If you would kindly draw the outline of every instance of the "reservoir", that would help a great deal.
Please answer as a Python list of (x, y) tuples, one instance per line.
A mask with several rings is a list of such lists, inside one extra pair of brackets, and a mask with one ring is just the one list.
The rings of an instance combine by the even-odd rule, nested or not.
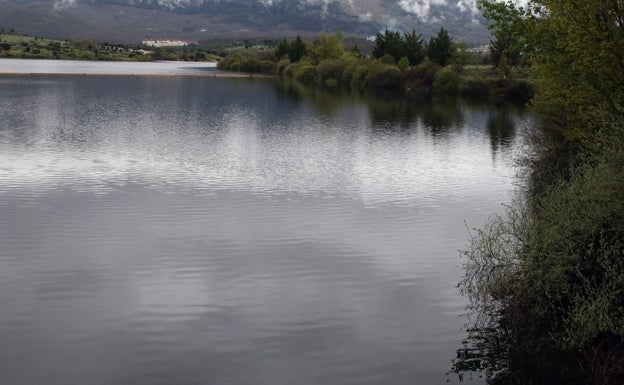
[[(424, 101), (335, 94), (286, 86), (272, 79), (221, 77), (215, 68), (192, 68), (192, 76), (166, 76), (156, 71), (120, 73), (107, 69), (98, 76), (79, 76), (66, 74), (0, 75), (0, 261), (0, 383), (28, 385), (81, 384), (326, 384), (424, 384), (458, 383), (457, 375), (448, 374), (465, 333), (465, 304), (456, 287), (463, 273), (458, 250), (466, 246), (472, 227), (479, 227), (514, 198), (513, 157), (519, 149), (524, 114), (509, 106), (437, 100)], [(476, 375), (469, 383), (484, 383)]]

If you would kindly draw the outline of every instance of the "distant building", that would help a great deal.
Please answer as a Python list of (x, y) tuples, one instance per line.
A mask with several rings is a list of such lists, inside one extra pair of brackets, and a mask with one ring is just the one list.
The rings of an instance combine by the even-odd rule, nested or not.
[(157, 47), (167, 47), (184, 46), (188, 46), (190, 42), (187, 42), (179, 40), (143, 40), (142, 43), (143, 45)]
[(485, 53), (489, 53), (490, 48), (489, 45), (481, 45), (483, 46), (472, 47), (467, 49), (468, 52)]

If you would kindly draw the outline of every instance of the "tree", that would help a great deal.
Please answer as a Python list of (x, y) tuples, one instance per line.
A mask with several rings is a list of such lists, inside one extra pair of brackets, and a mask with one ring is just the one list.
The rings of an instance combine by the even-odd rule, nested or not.
[(340, 59), (344, 53), (344, 48), (342, 42), (342, 38), (340, 34), (331, 35), (321, 34), (312, 44), (309, 50), (309, 53), (313, 63), (316, 64), (323, 60), (334, 59)]
[(411, 30), (413, 32), (404, 34), (404, 53), (408, 60), (411, 65), (415, 66), (419, 64), (423, 61), (426, 56), (424, 42), (421, 34), (416, 34), (415, 30)]
[(406, 55), (405, 54), (405, 45), (401, 34), (397, 31), (390, 31), (386, 29), (383, 35), (381, 33), (377, 33), (375, 44), (372, 51), (373, 57), (380, 58), (387, 54), (392, 56), (395, 61)]
[(490, 21), (488, 28), (492, 34), (495, 40), (490, 40), (490, 47), (491, 61), (494, 66), (498, 66), (502, 57), (506, 57), (507, 63), (512, 66), (516, 65), (523, 64), (528, 60), (533, 49), (536, 29), (535, 25), (540, 20), (534, 12), (539, 12), (539, 8), (531, 7), (524, 8), (516, 6), (512, 1), (500, 2), (493, 0), (478, 0), (478, 6), (482, 10), (484, 17)]
[(464, 288), (467, 293), (487, 305), (488, 316), (503, 328), (514, 344), (514, 355), (530, 362), (532, 373), (544, 375), (542, 379), (533, 383), (624, 384), (624, 214), (624, 25), (624, 0), (533, 0), (530, 11), (539, 19), (530, 25), (528, 36), (536, 36), (532, 58), (538, 70), (539, 92), (533, 105), (539, 116), (532, 156), (527, 159), (536, 187), (532, 188), (523, 209), (522, 221), (514, 212), (482, 231), (466, 256), (470, 259)]
[(452, 40), (448, 34), (448, 31), (443, 27), (441, 27), (436, 36), (432, 37), (429, 42), (427, 46), (427, 55), (430, 60), (443, 67), (449, 64), (451, 58), (454, 52), (454, 48)]
[(298, 62), (301, 58), (307, 54), (307, 47), (300, 36), (298, 35), (294, 40), (289, 43), (288, 52), (288, 57), (291, 62)]
[(541, 92), (536, 101), (536, 105), (550, 118), (551, 126), (562, 132), (568, 140), (576, 140), (585, 147), (595, 142), (595, 135), (600, 129), (600, 122), (610, 119), (609, 116), (618, 117), (624, 114), (624, 1), (620, 0), (540, 0), (539, 4), (548, 9), (548, 14), (538, 26), (537, 34), (548, 37), (539, 40), (539, 44), (534, 56), (538, 66)]
[(289, 51), (289, 44), (287, 40), (283, 38), (282, 42), (281, 40), (275, 50), (275, 55), (277, 59), (281, 59), (283, 57), (288, 55)]

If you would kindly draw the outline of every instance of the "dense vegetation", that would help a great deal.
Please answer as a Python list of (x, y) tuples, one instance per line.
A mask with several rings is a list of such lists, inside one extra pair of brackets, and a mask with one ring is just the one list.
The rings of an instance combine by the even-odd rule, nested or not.
[(499, 65), (508, 66), (531, 61), (538, 72), (538, 93), (532, 104), (540, 119), (531, 132), (531, 152), (522, 159), (528, 179), (526, 197), (508, 208), (507, 214), (496, 218), (475, 233), (470, 246), (464, 253), (468, 260), (462, 288), (471, 299), (475, 322), (465, 349), (460, 349), (455, 367), (458, 372), (478, 369), (485, 370), (491, 384), (624, 384), (624, 0), (535, 0), (526, 8), (516, 8), (512, 2), (501, 3), (479, 0), (487, 17), (492, 20), (493, 40), (491, 44), (498, 56)]
[(503, 71), (497, 66), (483, 65), (488, 57), (478, 52), (468, 50), (466, 44), (454, 43), (446, 30), (440, 27), (439, 32), (427, 42), (414, 31), (404, 34), (388, 30), (377, 34), (371, 54), (366, 56), (355, 45), (346, 50), (340, 34), (330, 35), (322, 34), (310, 43), (298, 36), (290, 41), (282, 40), (273, 51), (237, 51), (222, 59), (218, 65), (219, 69), (257, 73), (274, 74), (285, 80), (332, 89), (371, 90), (388, 90), (414, 96), (449, 95), (462, 95), (474, 98), (503, 97), (526, 103), (533, 95), (533, 88), (526, 75), (530, 71), (519, 67), (513, 71)]

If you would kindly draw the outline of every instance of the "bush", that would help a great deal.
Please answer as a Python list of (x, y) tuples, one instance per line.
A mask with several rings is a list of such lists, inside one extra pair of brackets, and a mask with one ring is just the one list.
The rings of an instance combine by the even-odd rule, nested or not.
[(404, 77), (401, 71), (396, 66), (386, 65), (379, 62), (371, 62), (369, 68), (367, 75), (366, 73), (365, 84), (366, 88), (375, 89), (394, 89), (394, 90), (403, 88), (404, 84)]
[(347, 61), (335, 59), (336, 60), (325, 60), (321, 61), (317, 67), (317, 80), (320, 84), (325, 85), (331, 88), (336, 87), (341, 80), (344, 71), (348, 63)]
[(350, 75), (350, 87), (356, 89), (360, 89), (364, 88), (369, 70), (369, 64), (366, 62), (360, 62), (354, 66)]
[(490, 97), (491, 87), (485, 79), (478, 79), (474, 78), (472, 79), (465, 79), (459, 83), (458, 94), (461, 96), (472, 98), (477, 98), (484, 99)]
[(380, 62), (387, 65), (395, 65), (396, 63), (396, 62), (395, 58), (391, 55), (387, 53), (380, 58), (379, 59)]
[(409, 59), (406, 57), (402, 57), (397, 64), (397, 67), (401, 70), (403, 71), (411, 65)]
[(512, 209), (506, 217), (497, 218), (477, 234), (467, 252), (466, 278), (462, 285), (476, 309), (505, 330), (513, 342), (510, 349), (525, 357), (530, 372), (551, 383), (620, 384), (624, 378), (624, 219), (624, 139), (621, 130), (622, 118), (616, 125), (604, 129), (607, 133), (600, 140), (601, 152), (571, 172), (568, 180), (559, 181), (535, 194), (524, 209)]
[(299, 82), (303, 84), (313, 84), (316, 80), (317, 72), (315, 66), (309, 63), (303, 63), (299, 65), (294, 74), (294, 79)]
[(291, 63), (289, 59), (286, 58), (279, 61), (276, 66), (276, 75), (281, 76), (283, 75), (285, 70)]
[(459, 76), (449, 67), (445, 67), (436, 73), (433, 83), (433, 89), (434, 93), (442, 95), (453, 96), (457, 95), (458, 88), (459, 84)]
[(420, 96), (428, 95), (432, 93), (434, 80), (439, 68), (436, 64), (426, 59), (424, 62), (414, 67), (408, 67), (405, 72), (405, 76), (407, 87), (410, 93), (410, 94)]

